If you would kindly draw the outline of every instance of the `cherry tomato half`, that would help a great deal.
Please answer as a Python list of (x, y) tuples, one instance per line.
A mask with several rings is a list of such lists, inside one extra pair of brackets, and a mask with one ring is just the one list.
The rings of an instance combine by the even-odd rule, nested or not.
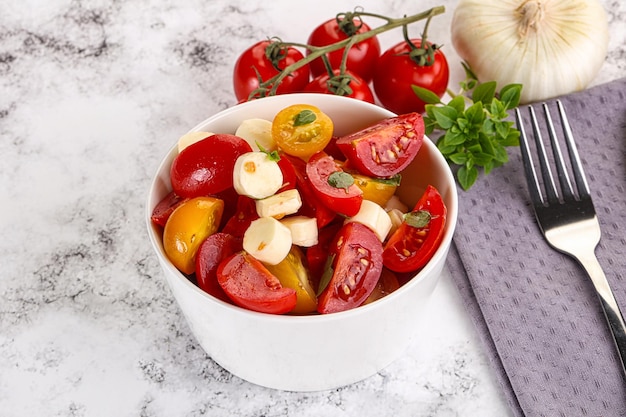
[(168, 219), (171, 214), (185, 199), (177, 195), (172, 191), (165, 196), (154, 208), (151, 215), (151, 219), (153, 223), (158, 225), (164, 227)]
[[(266, 40), (257, 43), (245, 50), (239, 57), (234, 67), (233, 74), (233, 83), (235, 95), (238, 101), (246, 101), (250, 97), (251, 93), (259, 87), (259, 75), (262, 81), (267, 81), (288, 66), (304, 58), (303, 54), (298, 50), (293, 47), (284, 48), (278, 48), (272, 53), (276, 56), (278, 65), (277, 69), (266, 54), (268, 47), (273, 42)], [(309, 67), (306, 65), (292, 72), (289, 76), (285, 77), (277, 89), (277, 94), (293, 93), (302, 91), (309, 81), (310, 75)]]
[(304, 104), (295, 104), (287, 107), (278, 112), (275, 116), (272, 123), (272, 136), (279, 148), (286, 153), (290, 155), (299, 157), (305, 160), (316, 152), (323, 150), (330, 140), (332, 136), (334, 127), (332, 119), (315, 106)]
[(283, 287), (291, 288), (295, 290), (297, 295), (297, 301), (296, 305), (290, 312), (294, 314), (304, 314), (316, 311), (317, 305), (316, 295), (309, 279), (309, 273), (304, 262), (304, 254), (298, 247), (294, 245), (285, 259), (276, 265), (264, 265), (272, 274), (278, 278)]
[(170, 215), (163, 232), (163, 246), (169, 260), (181, 271), (186, 274), (192, 274), (195, 270), (195, 257), (200, 244), (210, 235), (218, 231), (225, 203), (221, 200), (213, 197), (196, 197), (181, 203)]
[(241, 155), (252, 150), (249, 144), (242, 138), (228, 134), (215, 134), (190, 145), (181, 151), (173, 161), (170, 171), (171, 182), (174, 192), (180, 196), (190, 198), (214, 194), (224, 191), (233, 186), (233, 169), (237, 158)]
[(317, 76), (305, 87), (304, 91), (308, 92), (340, 95), (372, 103), (376, 103), (372, 92), (366, 81), (358, 75), (348, 71), (341, 75), (339, 70), (334, 70), (335, 77), (331, 78), (327, 73)]
[(332, 222), (338, 214), (324, 204), (317, 198), (306, 172), (306, 163), (300, 158), (284, 155), (280, 158), (290, 161), (293, 167), (296, 175), (296, 183), (302, 199), (303, 204), (298, 214), (310, 217), (316, 218), (318, 228), (322, 228)]
[[(408, 54), (412, 48), (404, 41), (384, 52), (377, 61), (373, 84), (376, 95), (384, 107), (398, 114), (414, 112), (424, 113), (425, 103), (413, 92), (412, 85), (416, 85), (425, 88), (442, 97), (446, 91), (449, 80), (449, 69), (447, 60), (441, 49), (434, 49), (434, 60), (431, 65), (420, 65), (411, 59)], [(421, 44), (421, 39), (412, 39), (412, 43), (418, 48)]]
[(245, 195), (240, 195), (237, 200), (235, 212), (226, 222), (222, 230), (223, 232), (242, 238), (246, 230), (249, 226), (251, 222), (259, 217), (256, 210), (255, 200)]
[(337, 139), (336, 144), (357, 170), (362, 174), (376, 177), (389, 178), (401, 172), (414, 158), (422, 145), (424, 133), (424, 123), (422, 117), (419, 113), (410, 113), (391, 118), (385, 119), (369, 127), (362, 130)]
[(369, 227), (357, 222), (349, 222), (342, 227), (330, 247), (330, 255), (335, 258), (332, 263), (332, 277), (318, 299), (318, 313), (330, 313), (344, 311), (361, 305), (370, 295), (377, 283), (382, 271), (382, 244), (376, 235)]
[(243, 250), (234, 254), (222, 261), (218, 267), (217, 274), (218, 282), (228, 296), (239, 306), (255, 311), (272, 314), (283, 314), (292, 311), (298, 302), (295, 289), (283, 287), (278, 279), (258, 260)]
[(334, 159), (322, 151), (315, 154), (310, 158), (306, 165), (306, 173), (317, 197), (323, 204), (339, 213), (349, 217), (356, 215), (360, 208), (363, 200), (363, 194), (360, 188), (354, 184), (354, 178), (349, 174), (345, 172), (336, 164)]
[(230, 298), (227, 296), (217, 281), (217, 270), (220, 262), (233, 254), (242, 250), (242, 240), (226, 233), (218, 232), (207, 237), (201, 244), (196, 254), (196, 279), (198, 286), (206, 292), (223, 301), (231, 302)]
[[(340, 17), (331, 19), (316, 27), (309, 36), (308, 45), (323, 47), (346, 39), (352, 35), (366, 32), (371, 29), (367, 24), (363, 22), (357, 17), (345, 19)], [(374, 36), (358, 43), (351, 47), (348, 53), (346, 68), (364, 79), (368, 83), (372, 78), (376, 62), (381, 52), (379, 40)], [(313, 77), (328, 73), (322, 59), (319, 58), (309, 63)], [(330, 64), (333, 69), (339, 69), (344, 51), (343, 48), (327, 54)], [(309, 50), (306, 54), (310, 54)]]
[(356, 185), (363, 193), (363, 199), (373, 201), (383, 208), (394, 194), (400, 182), (400, 176), (395, 176), (390, 179), (373, 178), (371, 177), (359, 174), (352, 174)]
[(416, 271), (421, 268), (430, 260), (437, 249), (443, 237), (443, 233), (446, 220), (446, 208), (442, 198), (437, 189), (429, 185), (413, 209), (409, 216), (420, 216), (416, 224), (411, 225), (412, 221), (405, 220), (393, 234), (385, 245), (383, 255), (384, 266), (395, 272), (409, 272)]

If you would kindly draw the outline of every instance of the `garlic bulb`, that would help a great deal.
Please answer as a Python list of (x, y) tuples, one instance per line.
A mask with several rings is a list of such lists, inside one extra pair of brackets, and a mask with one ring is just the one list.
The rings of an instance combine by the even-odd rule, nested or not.
[(608, 22), (606, 12), (597, 0), (460, 0), (455, 10), (451, 26), (451, 37), (453, 45), (460, 57), (468, 63), (480, 81), (496, 81), (499, 87), (512, 83), (523, 83), (521, 102), (525, 103), (542, 100), (584, 89), (594, 78), (604, 61), (608, 46)]

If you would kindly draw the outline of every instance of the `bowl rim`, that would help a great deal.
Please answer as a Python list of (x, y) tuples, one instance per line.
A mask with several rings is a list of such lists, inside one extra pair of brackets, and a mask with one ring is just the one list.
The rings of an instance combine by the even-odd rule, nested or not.
[[(153, 250), (159, 261), (162, 267), (166, 267), (170, 273), (180, 279), (189, 290), (222, 308), (229, 310), (233, 314), (238, 314), (258, 320), (274, 321), (280, 323), (286, 322), (297, 323), (320, 323), (339, 320), (377, 310), (420, 283), (439, 262), (444, 262), (451, 245), (457, 222), (458, 214), (458, 194), (455, 180), (452, 171), (432, 140), (424, 134), (424, 145), (431, 147), (431, 151), (440, 164), (445, 164), (447, 181), (451, 183), (449, 199), (453, 202), (452, 207), (447, 207), (447, 222), (442, 241), (430, 260), (421, 270), (393, 292), (371, 303), (340, 312), (325, 314), (294, 315), (286, 314), (280, 315), (257, 312), (223, 301), (201, 289), (171, 263), (167, 259), (162, 252), (162, 242), (158, 242), (157, 226), (152, 223), (151, 218), (153, 207), (150, 207), (153, 192), (159, 179), (158, 173), (164, 170), (170, 155), (177, 146), (177, 142), (173, 144), (159, 163), (151, 178), (146, 200), (144, 213), (148, 233)], [(335, 95), (315, 93), (294, 93), (283, 95), (267, 97), (260, 100), (279, 100), (290, 102), (296, 98), (301, 101), (314, 96), (319, 100), (322, 95), (325, 99), (340, 101), (379, 112), (383, 118), (396, 116), (396, 114), (377, 105), (354, 99)], [(199, 131), (201, 126), (252, 105), (256, 102), (243, 102), (227, 108), (212, 115), (195, 125), (189, 132)]]

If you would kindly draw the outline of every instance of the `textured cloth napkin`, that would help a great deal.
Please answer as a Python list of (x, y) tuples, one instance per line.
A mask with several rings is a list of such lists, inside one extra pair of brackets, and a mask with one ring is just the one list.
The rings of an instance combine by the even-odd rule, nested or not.
[[(586, 274), (576, 261), (552, 249), (543, 238), (535, 220), (527, 189), (519, 148), (510, 148), (510, 162), (479, 179), (469, 191), (459, 191), (459, 219), (448, 262), (449, 268), (482, 339), (515, 416), (539, 416), (626, 416), (626, 382), (598, 299)], [(596, 251), (622, 312), (626, 314), (626, 79), (621, 79), (561, 98), (569, 118), (590, 187), (602, 231), (601, 241)], [(551, 105), (553, 119), (559, 120), (555, 108)], [(527, 109), (522, 109), (523, 117), (528, 117)]]

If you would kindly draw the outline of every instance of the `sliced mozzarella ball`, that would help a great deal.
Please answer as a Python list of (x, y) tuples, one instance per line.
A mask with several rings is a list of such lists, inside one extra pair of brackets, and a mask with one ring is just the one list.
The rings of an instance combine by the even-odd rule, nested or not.
[(257, 214), (261, 217), (273, 217), (277, 219), (281, 219), (287, 215), (296, 213), (302, 205), (302, 201), (299, 192), (295, 189), (290, 189), (263, 199), (257, 200), (255, 202)]
[(391, 221), (392, 226), (389, 232), (389, 235), (393, 234), (398, 227), (403, 223), (404, 219), (404, 212), (398, 209), (394, 208), (387, 212), (388, 215)]
[(279, 263), (286, 257), (290, 250), (292, 245), (291, 230), (272, 217), (262, 217), (253, 221), (245, 232), (243, 239), (243, 249), (260, 261), (271, 265), (275, 265)]
[(390, 217), (384, 209), (376, 203), (369, 200), (363, 200), (359, 212), (354, 216), (346, 219), (345, 223), (352, 222), (359, 222), (369, 227), (377, 236), (381, 242), (383, 242), (391, 228), (392, 225)]
[(199, 132), (190, 132), (180, 137), (177, 143), (178, 152), (180, 153), (181, 151), (190, 145), (210, 136), (211, 136), (215, 133), (201, 131)]
[(233, 170), (233, 185), (238, 194), (247, 196), (254, 199), (262, 199), (271, 196), (282, 187), (283, 179), (282, 172), (276, 161), (271, 160), (265, 152), (248, 152), (238, 157)]
[(291, 232), (293, 244), (302, 247), (311, 247), (318, 243), (318, 236), (317, 219), (304, 216), (292, 216), (287, 218), (282, 219), (281, 223), (289, 228)]
[(260, 150), (259, 145), (269, 152), (277, 149), (277, 145), (272, 136), (271, 132), (272, 122), (264, 119), (256, 119), (248, 119), (243, 121), (235, 132), (235, 135), (241, 137), (249, 143), (253, 150), (257, 151)]
[(409, 210), (408, 206), (402, 202), (398, 196), (397, 195), (393, 195), (388, 201), (385, 205), (384, 209), (389, 212), (390, 211), (394, 209), (397, 209), (404, 213), (408, 212)]

